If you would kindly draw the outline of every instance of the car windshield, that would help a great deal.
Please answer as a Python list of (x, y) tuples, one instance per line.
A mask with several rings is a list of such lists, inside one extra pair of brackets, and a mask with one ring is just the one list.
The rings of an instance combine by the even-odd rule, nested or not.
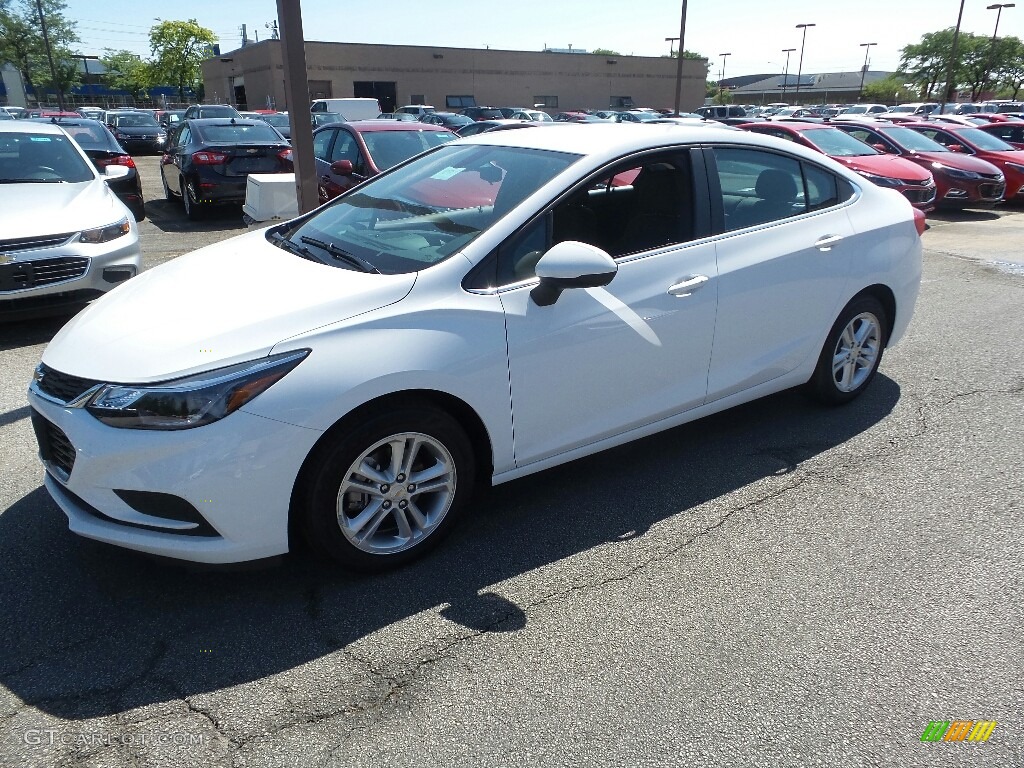
[(819, 129), (807, 130), (803, 134), (806, 139), (823, 153), (830, 156), (847, 157), (851, 156), (876, 155), (880, 153), (868, 145), (849, 135), (837, 128), (829, 127)]
[(864, 106), (855, 106), (844, 109), (840, 114), (863, 114), (868, 112), (868, 107)]
[(139, 114), (137, 115), (129, 115), (119, 116), (115, 118), (115, 126), (121, 128), (148, 127), (158, 127), (159, 125), (155, 118), (147, 114)]
[(447, 144), (397, 170), (367, 182), (294, 226), (271, 230), (270, 240), (285, 249), (341, 267), (392, 274), (418, 271), (443, 260), (458, 252), (514, 207), (578, 159), (578, 155), (543, 150), (460, 144)]
[(945, 146), (911, 129), (903, 127), (881, 129), (882, 134), (891, 139), (907, 150), (922, 152), (950, 152)]
[(999, 138), (977, 128), (965, 128), (956, 132), (955, 136), (961, 137), (968, 141), (980, 150), (1001, 152), (1004, 151), (1016, 151), (1016, 148)]
[(361, 134), (364, 142), (376, 166), (382, 171), (392, 167), (419, 153), (457, 138), (457, 136), (449, 131), (414, 131), (385, 131), (365, 132)]
[(289, 115), (279, 114), (277, 115), (267, 115), (263, 117), (266, 122), (275, 127), (288, 127), (290, 124), (290, 119)]
[(269, 142), (277, 143), (281, 141), (281, 137), (274, 129), (261, 121), (257, 123), (248, 124), (240, 123), (229, 123), (206, 125), (197, 130), (203, 140), (213, 143), (223, 143), (227, 144)]
[(95, 177), (91, 166), (83, 158), (71, 140), (64, 135), (24, 133), (2, 133), (0, 137), (0, 183), (57, 183), (61, 182), (78, 183), (92, 181)]

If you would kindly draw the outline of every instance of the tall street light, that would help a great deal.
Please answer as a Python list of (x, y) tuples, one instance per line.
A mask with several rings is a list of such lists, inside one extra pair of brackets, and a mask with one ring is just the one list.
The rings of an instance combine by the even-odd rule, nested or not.
[(993, 34), (991, 39), (989, 61), (986, 76), (983, 85), (987, 84), (988, 76), (991, 73), (995, 63), (995, 48), (1002, 9), (1015, 7), (1015, 3), (999, 3), (987, 6), (988, 10), (997, 10), (997, 17)]
[(720, 103), (724, 103), (723, 100), (723, 90), (724, 86), (723, 83), (725, 71), (725, 67), (726, 59), (732, 53), (722, 53), (718, 55), (722, 56), (722, 66), (719, 81), (719, 99)]
[(960, 30), (964, 8), (965, 0), (961, 0), (959, 12), (952, 43), (946, 81), (939, 109), (939, 115), (944, 114), (946, 105), (952, 97), (954, 86), (953, 80), (954, 76), (954, 70), (957, 60), (958, 45)]
[(795, 28), (798, 28), (802, 29), (802, 42), (800, 50), (800, 54), (798, 70), (798, 77), (796, 87), (796, 101), (799, 106), (799, 94), (801, 85), (802, 69), (802, 65), (806, 40), (806, 34), (807, 28), (817, 26), (813, 23), (803, 23), (795, 25)]
[(670, 42), (670, 52), (669, 57), (672, 58), (674, 54), (673, 42), (680, 40), (678, 37), (666, 37), (664, 41)]
[(687, 10), (687, 0), (682, 0), (679, 40), (679, 54), (677, 58), (676, 88), (675, 101), (675, 115), (680, 114), (681, 89), (682, 81), (683, 64), (685, 45), (685, 34)]
[(782, 49), (782, 52), (786, 54), (786, 62), (785, 67), (783, 84), (782, 91), (784, 95), (788, 86), (788, 74), (789, 68), (790, 54), (796, 50), (795, 48), (790, 48), (788, 49)]
[(859, 91), (858, 97), (858, 101), (861, 101), (863, 97), (863, 92), (865, 79), (868, 66), (870, 47), (877, 45), (878, 44), (873, 42), (871, 43), (861, 43), (860, 46), (865, 48), (865, 57)]

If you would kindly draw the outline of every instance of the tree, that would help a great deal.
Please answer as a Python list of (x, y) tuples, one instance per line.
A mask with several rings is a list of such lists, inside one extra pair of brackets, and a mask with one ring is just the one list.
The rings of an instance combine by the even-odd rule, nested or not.
[(611, 56), (619, 56), (621, 55), (618, 51), (610, 50), (612, 49), (596, 48), (591, 53), (596, 55)]
[(207, 49), (217, 40), (216, 35), (210, 30), (199, 25), (195, 18), (187, 21), (163, 21), (150, 29), (150, 43), (152, 58), (153, 76), (157, 80), (178, 86), (179, 102), (185, 102), (185, 87), (196, 88), (200, 79), (201, 61), (208, 57)]
[(61, 95), (79, 80), (76, 57), (70, 47), (78, 40), (73, 23), (64, 16), (66, 5), (63, 0), (41, 0), (55, 73), (51, 72), (41, 28), (38, 7), (35, 0), (0, 0), (0, 61), (9, 61), (19, 70), (27, 87), (35, 93), (37, 103), (41, 101), (43, 87), (55, 88)]
[(105, 55), (101, 60), (108, 73), (104, 78), (109, 87), (126, 90), (135, 98), (141, 95), (145, 96), (145, 91), (153, 85), (153, 67), (148, 61), (144, 61), (140, 56), (127, 50), (119, 50), (105, 49)]
[(900, 100), (897, 94), (905, 91), (906, 76), (898, 73), (886, 78), (865, 84), (863, 91), (863, 101), (869, 103), (888, 103)]
[(997, 46), (993, 55), (993, 66), (990, 76), (996, 89), (1005, 89), (1010, 97), (1016, 100), (1024, 83), (1024, 43), (1021, 39), (1014, 36), (1007, 36), (997, 41)]
[(906, 81), (915, 83), (919, 86), (921, 99), (928, 99), (939, 86), (945, 83), (949, 62), (954, 32), (953, 27), (944, 30), (924, 34), (920, 43), (908, 45), (901, 50), (900, 71), (906, 75)]

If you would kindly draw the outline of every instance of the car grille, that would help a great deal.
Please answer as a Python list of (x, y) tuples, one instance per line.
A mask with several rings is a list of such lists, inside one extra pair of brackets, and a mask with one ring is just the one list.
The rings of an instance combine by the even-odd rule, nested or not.
[(903, 191), (904, 196), (912, 203), (928, 203), (934, 200), (936, 196), (936, 187), (929, 188), (909, 189)]
[(0, 292), (15, 291), (57, 283), (82, 277), (88, 271), (89, 259), (85, 257), (55, 257), (57, 258), (41, 259), (0, 265)]
[(39, 390), (53, 398), (65, 403), (73, 400), (101, 382), (65, 374), (42, 364), (38, 367), (35, 377), (35, 385)]
[(20, 238), (16, 239), (4, 239), (0, 240), (0, 253), (8, 253), (54, 247), (65, 243), (74, 233), (52, 235), (43, 237)]
[(983, 183), (978, 186), (979, 193), (982, 197), (996, 199), (1001, 199), (1005, 192), (1005, 183)]
[(42, 459), (66, 481), (70, 476), (74, 466), (76, 453), (75, 448), (65, 433), (58, 427), (43, 417), (33, 409), (31, 413), (31, 419), (38, 443)]

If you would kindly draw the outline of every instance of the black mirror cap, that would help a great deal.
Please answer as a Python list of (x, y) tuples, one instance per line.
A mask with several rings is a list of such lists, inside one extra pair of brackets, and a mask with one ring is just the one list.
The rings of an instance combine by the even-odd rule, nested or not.
[(556, 302), (562, 291), (574, 288), (581, 288), (602, 287), (608, 285), (616, 275), (616, 271), (605, 272), (582, 275), (578, 277), (566, 278), (542, 277), (539, 284), (531, 292), (531, 297), (538, 306), (550, 306)]

